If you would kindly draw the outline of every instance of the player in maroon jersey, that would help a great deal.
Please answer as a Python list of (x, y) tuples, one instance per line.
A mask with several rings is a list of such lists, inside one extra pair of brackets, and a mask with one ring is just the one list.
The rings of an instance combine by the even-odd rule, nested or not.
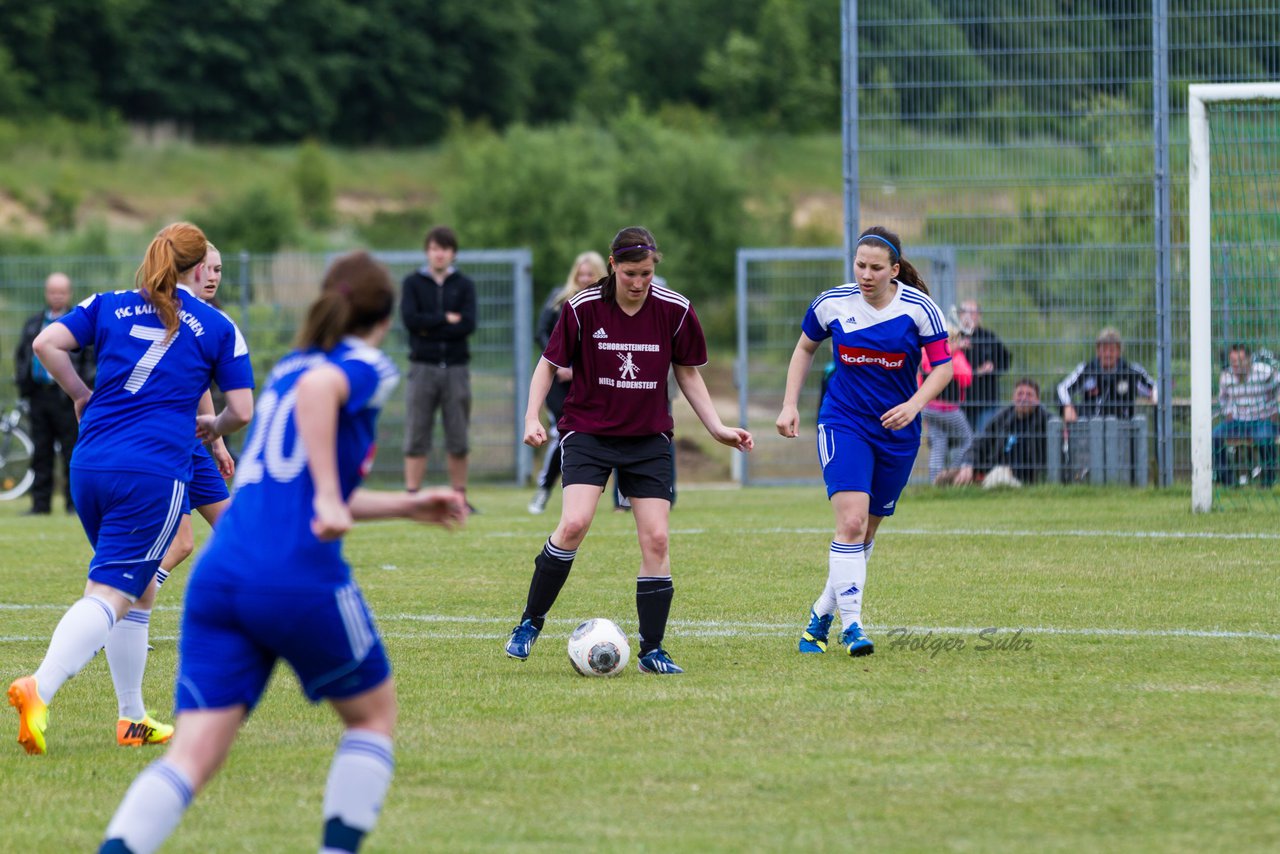
[(510, 657), (525, 661), (569, 573), (578, 548), (588, 532), (611, 471), (616, 467), (621, 491), (631, 502), (642, 552), (636, 594), (641, 646), (638, 664), (641, 672), (663, 674), (682, 673), (662, 645), (673, 592), (668, 546), (669, 514), (673, 483), (668, 451), (674, 427), (666, 388), (669, 367), (696, 414), (716, 441), (745, 452), (754, 446), (748, 430), (726, 426), (719, 417), (698, 368), (707, 362), (706, 342), (698, 319), (687, 297), (652, 282), (660, 255), (653, 234), (640, 226), (622, 229), (611, 242), (608, 275), (567, 301), (531, 381), (525, 420), (525, 443), (537, 448), (548, 439), (539, 414), (557, 368), (573, 366), (573, 381), (557, 425), (562, 437), (563, 502), (559, 524), (536, 557), (526, 607), (505, 648)]

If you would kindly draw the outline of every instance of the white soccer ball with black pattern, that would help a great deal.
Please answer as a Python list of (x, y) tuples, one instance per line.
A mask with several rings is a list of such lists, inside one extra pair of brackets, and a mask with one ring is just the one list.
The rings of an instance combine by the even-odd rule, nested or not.
[(614, 622), (603, 618), (593, 618), (582, 623), (573, 632), (568, 641), (568, 657), (573, 667), (579, 674), (592, 677), (617, 675), (623, 671), (629, 661), (630, 649), (627, 637)]

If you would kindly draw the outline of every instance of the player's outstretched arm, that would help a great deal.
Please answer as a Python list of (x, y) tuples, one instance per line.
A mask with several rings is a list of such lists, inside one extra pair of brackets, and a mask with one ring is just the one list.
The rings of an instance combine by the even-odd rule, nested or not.
[(434, 524), (449, 528), (464, 525), (467, 512), (465, 498), (454, 489), (436, 489), (420, 490), (414, 493), (377, 491), (360, 488), (354, 491), (348, 505), (355, 520), (402, 518), (426, 524)]
[(798, 398), (812, 364), (813, 356), (819, 344), (802, 333), (793, 352), (788, 368), (783, 404), (775, 424), (778, 434), (787, 438), (796, 438), (799, 434)]
[(753, 437), (746, 429), (726, 426), (714, 408), (714, 404), (700, 372), (695, 366), (673, 365), (673, 370), (678, 384), (689, 403), (711, 436), (720, 443), (744, 452), (750, 451), (753, 447)]

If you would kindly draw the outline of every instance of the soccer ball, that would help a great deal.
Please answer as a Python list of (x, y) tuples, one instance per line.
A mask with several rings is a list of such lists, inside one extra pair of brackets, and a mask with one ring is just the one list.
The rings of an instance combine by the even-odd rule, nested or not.
[(605, 618), (594, 618), (584, 622), (575, 629), (568, 640), (568, 657), (573, 667), (581, 676), (613, 676), (622, 672), (629, 661), (630, 649), (626, 636), (616, 624)]

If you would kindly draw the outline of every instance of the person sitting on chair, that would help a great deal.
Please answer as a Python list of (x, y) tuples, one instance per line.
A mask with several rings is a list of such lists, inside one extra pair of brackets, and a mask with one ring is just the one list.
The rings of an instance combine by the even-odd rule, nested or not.
[(1231, 480), (1228, 462), (1228, 439), (1248, 439), (1257, 450), (1257, 465), (1261, 485), (1270, 488), (1276, 481), (1276, 449), (1277, 423), (1280, 419), (1280, 406), (1277, 401), (1280, 377), (1272, 366), (1262, 361), (1255, 361), (1248, 347), (1238, 344), (1231, 347), (1228, 354), (1229, 368), (1219, 376), (1219, 423), (1213, 428), (1213, 440), (1215, 481), (1226, 484)]

